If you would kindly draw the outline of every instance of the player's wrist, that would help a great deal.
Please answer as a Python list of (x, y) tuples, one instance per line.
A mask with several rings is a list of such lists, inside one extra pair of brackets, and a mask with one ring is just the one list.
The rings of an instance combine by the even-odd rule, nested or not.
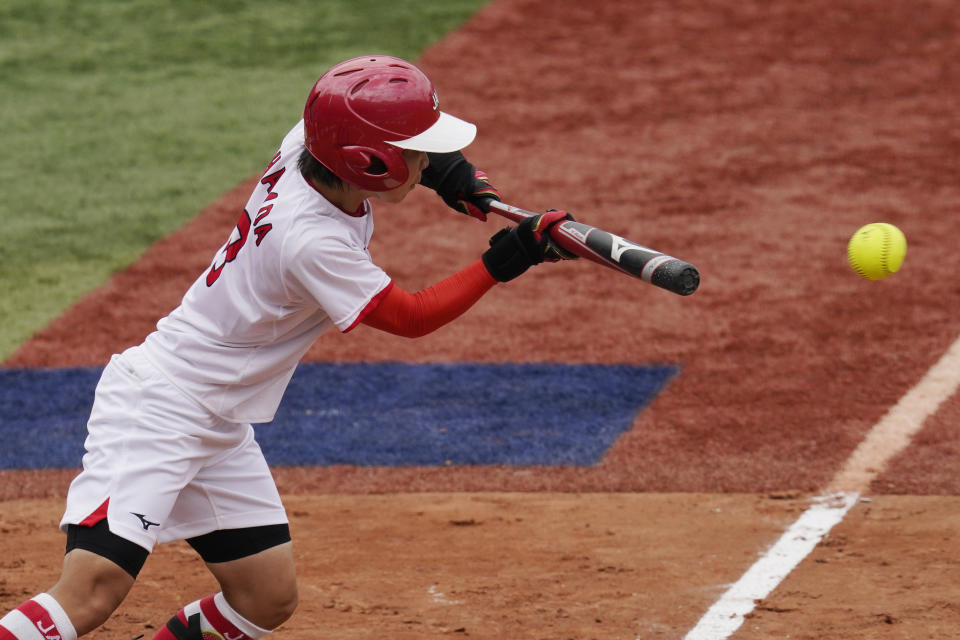
[(501, 282), (507, 282), (523, 274), (529, 267), (542, 261), (536, 251), (531, 251), (532, 234), (528, 228), (522, 228), (523, 223), (516, 228), (505, 228), (490, 238), (490, 248), (482, 254), (481, 258), (485, 267), (492, 277)]

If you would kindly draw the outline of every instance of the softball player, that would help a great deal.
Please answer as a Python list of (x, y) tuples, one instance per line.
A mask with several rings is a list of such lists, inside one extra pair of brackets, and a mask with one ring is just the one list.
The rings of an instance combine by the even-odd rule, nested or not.
[(318, 336), (333, 327), (345, 333), (361, 323), (399, 335), (413, 337), (427, 334), (462, 314), (496, 283), (510, 280), (549, 256), (549, 227), (571, 216), (554, 210), (496, 234), (479, 260), (415, 295), (402, 289), (372, 261), (367, 248), (374, 228), (370, 199), (399, 204), (418, 182), (435, 189), (450, 206), (483, 220), (487, 201), (500, 195), (458, 151), (473, 141), (476, 126), (441, 112), (432, 82), (414, 65), (393, 57), (369, 56), (341, 62), (319, 78), (309, 95), (302, 120), (289, 132), (252, 193), (228, 241), (186, 293), (181, 303), (141, 344), (111, 358), (98, 385), (89, 421), (82, 470), (70, 485), (61, 526), (68, 539), (60, 581), (0, 619), (0, 640), (73, 640), (103, 624), (126, 596), (150, 552), (157, 543), (184, 539), (200, 554), (222, 590), (183, 607), (154, 637), (159, 640), (201, 640), (205, 637), (239, 640), (262, 637), (292, 615), (298, 599), (287, 514), (254, 435), (252, 424), (271, 421), (298, 362)]

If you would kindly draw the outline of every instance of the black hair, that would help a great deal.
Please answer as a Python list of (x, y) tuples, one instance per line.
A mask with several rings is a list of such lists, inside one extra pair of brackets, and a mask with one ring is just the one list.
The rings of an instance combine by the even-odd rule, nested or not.
[[(345, 185), (344, 181), (316, 159), (305, 147), (298, 158), (298, 167), (302, 175), (310, 181), (322, 184), (337, 189), (343, 189)], [(381, 175), (387, 173), (387, 168), (384, 162), (374, 155), (366, 172), (375, 175)]]
[(337, 189), (343, 189), (345, 185), (343, 181), (325, 166), (320, 163), (305, 147), (298, 158), (298, 167), (302, 175), (309, 181), (322, 184)]

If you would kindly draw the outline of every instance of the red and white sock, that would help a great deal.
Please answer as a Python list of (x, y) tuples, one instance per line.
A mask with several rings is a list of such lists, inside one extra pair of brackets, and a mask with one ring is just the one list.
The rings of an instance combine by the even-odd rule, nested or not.
[(77, 640), (77, 635), (72, 623), (66, 613), (53, 597), (46, 593), (42, 593), (22, 604), (16, 609), (0, 619), (0, 640)]
[(270, 630), (261, 628), (244, 618), (230, 607), (221, 592), (186, 605), (151, 640), (256, 640), (268, 634)]

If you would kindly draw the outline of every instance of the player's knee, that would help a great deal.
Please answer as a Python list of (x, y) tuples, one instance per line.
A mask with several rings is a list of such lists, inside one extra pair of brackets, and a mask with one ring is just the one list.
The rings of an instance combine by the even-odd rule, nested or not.
[(129, 583), (127, 573), (111, 569), (91, 576), (86, 593), (89, 615), (95, 622), (96, 626), (103, 624), (115, 611), (119, 607), (129, 590)]
[(291, 569), (284, 567), (284, 569), (261, 573), (261, 580), (252, 579), (221, 581), (224, 596), (231, 607), (245, 619), (264, 629), (275, 629), (291, 617), (298, 606), (298, 592), (295, 574)]
[(82, 551), (75, 551), (68, 554), (60, 579), (49, 592), (67, 612), (79, 634), (85, 633), (103, 624), (121, 604), (133, 583), (133, 577), (112, 562)]
[(115, 592), (109, 589), (100, 588), (94, 590), (89, 595), (88, 606), (88, 618), (94, 627), (98, 627), (106, 622), (122, 602), (122, 597), (116, 597)]
[(298, 605), (298, 594), (295, 581), (291, 584), (281, 584), (273, 583), (270, 589), (262, 592), (254, 590), (237, 593), (236, 591), (224, 593), (228, 601), (241, 616), (258, 626), (265, 629), (275, 629), (285, 622), (292, 616)]
[(288, 620), (294, 613), (298, 605), (298, 593), (295, 583), (291, 587), (273, 594), (266, 617), (268, 618), (263, 625), (258, 625), (265, 628), (274, 629)]
[[(284, 525), (280, 527), (258, 528), (217, 532), (190, 541), (206, 560), (208, 567), (217, 579), (227, 602), (238, 614), (259, 627), (273, 629), (289, 619), (297, 607), (298, 599), (295, 565), (288, 528)], [(218, 541), (230, 543), (233, 549), (250, 549), (250, 541), (263, 544), (264, 536), (270, 541), (278, 543), (267, 548), (235, 559), (218, 562), (222, 556), (210, 552), (208, 544)]]

